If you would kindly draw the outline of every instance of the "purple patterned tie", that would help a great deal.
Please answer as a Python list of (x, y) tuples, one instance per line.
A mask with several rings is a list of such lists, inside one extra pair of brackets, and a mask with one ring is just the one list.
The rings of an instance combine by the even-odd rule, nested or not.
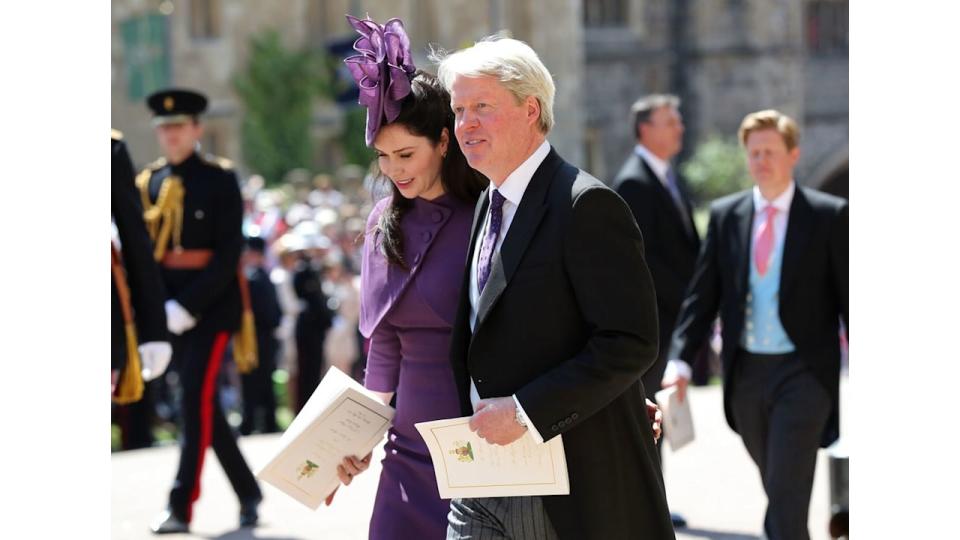
[(478, 293), (482, 293), (484, 287), (489, 277), (491, 269), (491, 262), (494, 249), (498, 240), (502, 223), (503, 213), (503, 205), (505, 198), (500, 194), (498, 190), (492, 190), (492, 202), (489, 210), (490, 216), (490, 225), (482, 241), (477, 267), (478, 287), (479, 285)]

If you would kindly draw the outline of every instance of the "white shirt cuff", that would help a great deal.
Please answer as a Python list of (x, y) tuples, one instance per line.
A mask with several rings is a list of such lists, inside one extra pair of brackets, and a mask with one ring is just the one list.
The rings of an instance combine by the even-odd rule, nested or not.
[(516, 405), (519, 415), (532, 435), (534, 440), (538, 444), (542, 444), (544, 440), (530, 419), (526, 414), (516, 395), (512, 395), (513, 399)]
[(663, 379), (666, 380), (672, 379), (679, 376), (687, 380), (692, 379), (692, 369), (685, 361), (678, 359), (672, 359), (668, 361), (664, 374)]

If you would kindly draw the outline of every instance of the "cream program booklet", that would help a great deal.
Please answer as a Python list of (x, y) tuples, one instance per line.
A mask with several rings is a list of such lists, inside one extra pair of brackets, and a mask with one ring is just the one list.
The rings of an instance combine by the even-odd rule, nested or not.
[(679, 399), (676, 386), (671, 386), (656, 393), (655, 397), (662, 410), (665, 424), (664, 435), (674, 452), (685, 446), (694, 440), (695, 435), (690, 404), (690, 392), (687, 393), (682, 403)]
[(369, 453), (382, 439), (394, 416), (394, 410), (347, 375), (332, 366), (298, 415), (294, 419), (279, 441), (277, 452), (256, 476), (277, 488), (311, 509), (316, 509), (340, 483), (335, 470), (345, 457), (351, 455), (362, 457)]
[(536, 444), (529, 432), (515, 442), (505, 446), (493, 445), (486, 442), (469, 429), (469, 416), (415, 424), (428, 447), (436, 475), (440, 497), (445, 498), (465, 498), (544, 495), (569, 495), (569, 483), (562, 439), (560, 435), (543, 444)]

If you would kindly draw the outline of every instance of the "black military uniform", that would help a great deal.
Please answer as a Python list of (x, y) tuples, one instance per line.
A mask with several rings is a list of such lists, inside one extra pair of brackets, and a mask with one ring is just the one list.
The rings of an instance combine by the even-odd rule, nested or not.
[[(264, 433), (271, 433), (279, 431), (276, 420), (276, 399), (273, 386), (272, 375), (276, 368), (276, 358), (279, 348), (279, 342), (274, 335), (275, 329), (279, 326), (282, 315), (275, 287), (265, 269), (261, 266), (246, 269), (249, 286), (251, 305), (254, 315), (257, 336), (258, 366), (249, 373), (242, 375), (243, 405), (243, 419), (239, 429), (241, 434), (248, 435), (258, 428)], [(264, 254), (266, 241), (258, 237), (250, 237), (247, 242), (248, 249)]]
[(160, 271), (152, 256), (152, 245), (144, 225), (140, 200), (135, 188), (133, 165), (120, 132), (114, 131), (111, 135), (111, 212), (120, 243), (119, 250), (115, 245), (112, 254), (112, 297), (111, 312), (112, 326), (111, 369), (121, 375), (113, 399), (120, 404), (139, 401), (143, 390), (137, 348), (138, 342), (168, 341), (166, 320), (163, 306), (164, 294)]
[[(243, 207), (237, 178), (228, 161), (195, 151), (180, 163), (169, 163), (164, 159), (157, 160), (138, 175), (137, 182), (144, 204), (147, 227), (155, 243), (154, 257), (160, 262), (168, 297), (187, 310), (196, 321), (195, 326), (174, 337), (172, 366), (178, 373), (182, 391), (181, 416), (181, 456), (176, 479), (170, 494), (168, 509), (153, 527), (154, 532), (184, 532), (192, 516), (192, 505), (200, 497), (200, 480), (206, 449), (211, 445), (241, 503), (241, 526), (256, 524), (261, 492), (239, 449), (219, 403), (217, 388), (218, 374), (232, 334), (241, 327), (242, 299), (238, 276), (239, 260), (244, 242), (241, 230)], [(183, 89), (156, 92), (147, 99), (155, 115), (154, 124), (193, 121), (206, 107), (206, 97)], [(240, 355), (235, 346), (234, 354), (240, 368)]]

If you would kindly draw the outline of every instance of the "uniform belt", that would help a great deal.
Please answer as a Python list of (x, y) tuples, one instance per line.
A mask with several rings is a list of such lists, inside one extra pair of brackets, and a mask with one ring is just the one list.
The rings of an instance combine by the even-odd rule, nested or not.
[(164, 255), (161, 264), (164, 268), (171, 269), (201, 269), (206, 267), (213, 256), (213, 250), (207, 249), (177, 249), (167, 251)]

